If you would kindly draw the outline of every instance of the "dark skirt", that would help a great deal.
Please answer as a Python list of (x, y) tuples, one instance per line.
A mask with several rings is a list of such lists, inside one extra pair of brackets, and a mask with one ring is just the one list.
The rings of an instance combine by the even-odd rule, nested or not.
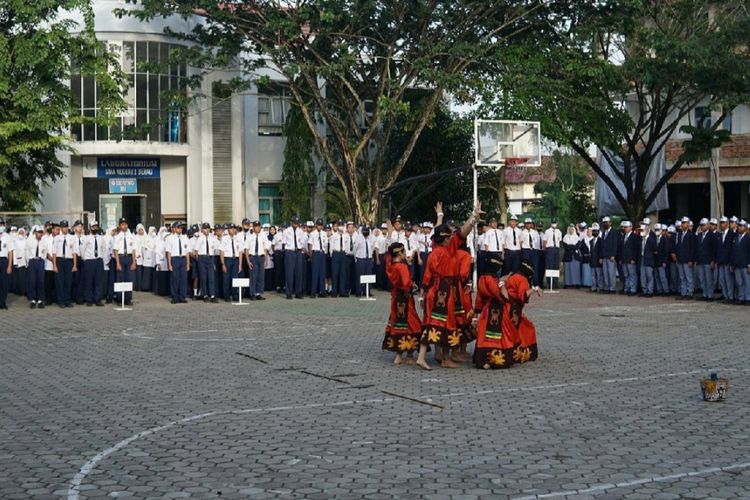
[(27, 267), (15, 267), (10, 279), (10, 291), (15, 294), (25, 296), (27, 291)]
[(154, 273), (155, 277), (154, 284), (154, 293), (160, 296), (170, 296), (170, 277), (171, 273), (168, 271), (158, 271)]
[(140, 291), (150, 291), (152, 288), (153, 279), (153, 275), (155, 271), (153, 267), (148, 267), (144, 266), (138, 268), (141, 269), (140, 284)]

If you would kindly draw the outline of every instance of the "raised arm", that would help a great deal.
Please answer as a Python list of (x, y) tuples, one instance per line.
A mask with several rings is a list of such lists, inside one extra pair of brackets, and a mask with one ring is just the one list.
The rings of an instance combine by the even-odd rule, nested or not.
[(436, 216), (436, 225), (439, 225), (443, 223), (444, 215), (442, 202), (438, 201), (435, 206)]
[(478, 200), (474, 207), (472, 214), (469, 219), (465, 222), (461, 228), (461, 234), (464, 239), (471, 233), (480, 215), (484, 213), (481, 209), (481, 204)]

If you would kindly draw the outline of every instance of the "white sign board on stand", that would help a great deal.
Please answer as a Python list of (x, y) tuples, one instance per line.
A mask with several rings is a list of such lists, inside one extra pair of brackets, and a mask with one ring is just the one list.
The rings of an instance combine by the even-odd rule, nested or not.
[(375, 298), (370, 296), (370, 284), (376, 283), (376, 275), (362, 275), (360, 278), (360, 284), (364, 284), (366, 288), (366, 296), (359, 299), (361, 300), (376, 300)]
[(557, 278), (559, 281), (560, 275), (560, 271), (558, 270), (546, 270), (545, 273), (545, 278), (549, 278), (549, 288), (548, 293), (559, 293), (559, 290), (553, 290), (552, 288), (553, 278)]
[(133, 310), (130, 308), (125, 308), (125, 293), (133, 291), (133, 282), (116, 282), (113, 284), (114, 292), (121, 294), (121, 308), (115, 308), (115, 310), (125, 311), (128, 310)]
[(232, 281), (232, 287), (237, 288), (239, 293), (238, 298), (239, 299), (237, 303), (233, 303), (233, 305), (247, 305), (247, 302), (243, 303), (242, 300), (242, 289), (250, 286), (250, 278), (234, 278)]

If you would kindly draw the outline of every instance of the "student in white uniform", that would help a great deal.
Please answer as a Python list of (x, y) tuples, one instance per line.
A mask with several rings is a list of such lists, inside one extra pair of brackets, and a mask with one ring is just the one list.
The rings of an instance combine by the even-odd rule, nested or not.
[(45, 232), (43, 226), (35, 226), (32, 230), (32, 234), (28, 239), (25, 249), (28, 266), (28, 275), (27, 296), (32, 309), (37, 308), (41, 309), (45, 307), (45, 262), (52, 262), (49, 254), (51, 239), (45, 237)]
[(371, 235), (369, 226), (364, 226), (361, 231), (355, 235), (354, 242), (355, 259), (357, 292), (358, 297), (364, 296), (365, 292), (365, 286), (361, 284), (360, 276), (367, 275), (371, 275), (373, 267), (373, 255), (376, 251), (375, 244), (375, 238)]
[[(521, 229), (517, 226), (518, 220), (516, 216), (512, 215), (509, 222), (509, 226), (503, 230), (503, 253), (504, 261), (503, 274), (507, 274), (511, 272), (519, 272), (521, 264), (521, 242), (522, 234)], [(486, 237), (485, 240), (485, 242), (490, 237)]]
[(0, 309), (7, 310), (7, 297), (9, 292), (11, 277), (13, 270), (13, 261), (14, 245), (12, 244), (10, 235), (6, 232), (6, 228), (4, 220), (0, 218)]
[(267, 237), (262, 233), (260, 221), (255, 220), (252, 225), (252, 231), (247, 237), (245, 250), (251, 267), (250, 272), (250, 300), (265, 300), (263, 295), (265, 287), (265, 265), (269, 257), (269, 243)]
[(104, 297), (105, 291), (106, 280), (104, 272), (104, 256), (107, 251), (107, 246), (101, 233), (97, 221), (91, 221), (89, 225), (89, 233), (83, 236), (81, 246), (81, 256), (83, 263), (82, 278), (81, 285), (83, 289), (83, 296), (85, 304), (90, 307), (95, 305), (101, 307), (104, 305), (102, 301)]
[(60, 308), (73, 307), (72, 299), (71, 295), (72, 291), (72, 285), (73, 273), (77, 273), (76, 258), (79, 252), (77, 240), (70, 234), (68, 221), (62, 220), (60, 223), (60, 233), (55, 236), (52, 241), (52, 250), (53, 270), (55, 273), (55, 286), (57, 303)]

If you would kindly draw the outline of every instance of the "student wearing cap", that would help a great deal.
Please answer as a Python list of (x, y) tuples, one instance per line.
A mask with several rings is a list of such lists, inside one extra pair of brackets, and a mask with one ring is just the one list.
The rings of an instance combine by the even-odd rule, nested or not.
[[(136, 253), (137, 251), (133, 235), (128, 228), (128, 221), (124, 218), (119, 219), (119, 231), (115, 236), (113, 242), (113, 250), (117, 274), (117, 282), (133, 282), (133, 276), (136, 269)], [(132, 305), (132, 292), (125, 292), (125, 305)]]
[(31, 308), (45, 308), (45, 280), (46, 276), (45, 267), (45, 262), (52, 262), (52, 257), (50, 253), (51, 247), (51, 239), (46, 237), (43, 226), (35, 226), (32, 231), (33, 234), (28, 238), (25, 250), (28, 264), (28, 274), (27, 295)]
[(344, 232), (343, 222), (339, 221), (333, 224), (332, 235), (330, 239), (331, 253), (332, 279), (332, 296), (335, 297), (348, 295), (348, 289), (349, 277), (345, 249), (349, 247), (351, 242), (349, 234)]
[(347, 275), (347, 280), (345, 284), (346, 288), (346, 292), (344, 296), (347, 297), (351, 294), (357, 294), (359, 289), (359, 284), (357, 280), (356, 262), (355, 255), (354, 242), (356, 238), (357, 229), (353, 222), (348, 221), (346, 225), (346, 231), (349, 237), (349, 246), (344, 248), (345, 258), (345, 263)]
[[(553, 217), (551, 220), (550, 228), (545, 231), (544, 243), (543, 244), (545, 252), (545, 270), (560, 270), (560, 248), (562, 241), (562, 234), (560, 230), (557, 226), (557, 219)], [(553, 286), (557, 280), (553, 278)]]
[(668, 295), (670, 292), (669, 277), (669, 267), (671, 260), (671, 243), (669, 237), (665, 235), (664, 226), (657, 222), (654, 226), (654, 236), (656, 248), (656, 252), (654, 260), (654, 273), (655, 291), (657, 295)]
[(72, 291), (72, 275), (77, 272), (76, 259), (77, 253), (79, 252), (77, 240), (69, 233), (69, 226), (68, 221), (64, 220), (60, 222), (60, 233), (55, 236), (52, 241), (52, 249), (51, 253), (53, 265), (53, 271), (55, 274), (55, 287), (58, 306), (62, 308), (67, 307), (73, 307), (72, 299), (71, 295)]
[(214, 242), (214, 253), (212, 257), (213, 261), (214, 277), (216, 296), (217, 299), (223, 299), (223, 275), (221, 263), (221, 241), (224, 231), (223, 225), (219, 224), (214, 224), (212, 230), (209, 236)]
[[(503, 230), (502, 251), (502, 256), (504, 263), (503, 274), (508, 274), (512, 272), (518, 272), (521, 264), (521, 244), (522, 234), (521, 229), (517, 227), (518, 219), (515, 215), (511, 215), (509, 225)], [(490, 241), (494, 238), (488, 232), (485, 236), (485, 246), (488, 240)]]
[(84, 302), (89, 307), (95, 305), (100, 307), (104, 305), (102, 301), (104, 297), (106, 281), (104, 271), (104, 262), (103, 257), (107, 247), (99, 230), (98, 224), (95, 220), (90, 223), (88, 234), (82, 236), (81, 251), (81, 255), (83, 263), (81, 287), (83, 290)]
[(621, 249), (621, 257), (623, 272), (623, 278), (624, 284), (622, 292), (631, 296), (637, 294), (638, 288), (638, 275), (639, 259), (641, 247), (641, 238), (632, 229), (632, 223), (629, 221), (622, 221), (621, 226), (623, 231), (622, 238), (620, 245)]
[(44, 281), (45, 291), (45, 304), (50, 305), (57, 302), (56, 283), (56, 274), (54, 271), (54, 265), (52, 259), (53, 243), (54, 239), (60, 232), (59, 224), (47, 221), (44, 226), (44, 233), (43, 237), (46, 241), (49, 251), (48, 258), (44, 261), (45, 269), (45, 277)]
[(10, 281), (13, 270), (14, 253), (14, 249), (11, 243), (11, 238), (7, 232), (4, 220), (0, 218), (0, 309), (7, 309), (7, 298), (10, 286)]
[(372, 274), (373, 266), (373, 256), (376, 251), (375, 244), (375, 239), (370, 233), (370, 227), (365, 225), (360, 232), (355, 234), (354, 239), (354, 250), (357, 288), (356, 291), (358, 297), (365, 296), (365, 285), (361, 284), (361, 276)]
[(679, 296), (681, 289), (679, 277), (680, 276), (678, 263), (676, 253), (676, 247), (678, 236), (679, 221), (676, 228), (675, 224), (667, 226), (666, 236), (669, 242), (670, 260), (668, 268), (669, 290), (671, 294)]
[(326, 275), (326, 267), (328, 243), (328, 237), (324, 229), (324, 224), (323, 220), (319, 218), (315, 222), (314, 230), (308, 235), (308, 250), (310, 254), (311, 279), (310, 286), (310, 294), (311, 298), (318, 297), (325, 297), (326, 291), (326, 285), (325, 281)]
[(273, 242), (277, 231), (276, 227), (264, 222), (261, 233), (265, 237), (267, 245), (268, 257), (265, 267), (265, 279), (264, 292), (271, 292), (275, 290), (275, 276), (276, 264), (274, 260)]
[(284, 235), (283, 233), (286, 227), (283, 223), (279, 227), (272, 241), (274, 266), (274, 287), (277, 293), (283, 293), (285, 285), (285, 273), (284, 269), (285, 251)]
[(640, 241), (639, 254), (638, 262), (640, 275), (641, 291), (642, 296), (647, 297), (653, 297), (655, 285), (654, 274), (654, 268), (656, 267), (658, 254), (656, 236), (649, 228), (650, 220), (645, 218), (640, 225), (640, 234), (638, 237)]
[(249, 258), (250, 266), (250, 300), (265, 300), (264, 294), (265, 288), (265, 266), (268, 259), (269, 251), (268, 239), (261, 233), (261, 226), (259, 221), (254, 221), (252, 225), (253, 231), (248, 237), (246, 243), (245, 251)]
[(375, 239), (374, 246), (375, 246), (374, 259), (373, 272), (376, 276), (376, 282), (375, 286), (380, 290), (384, 290), (386, 289), (384, 285), (385, 281), (385, 254), (387, 250), (386, 239), (382, 230), (376, 227), (373, 231), (373, 235)]
[(735, 232), (729, 228), (729, 221), (726, 216), (722, 216), (719, 221), (720, 227), (717, 236), (717, 249), (716, 260), (718, 268), (718, 280), (725, 303), (733, 302), (735, 299), (735, 291), (734, 274), (730, 269), (732, 250), (735, 238)]
[(300, 221), (298, 217), (294, 216), (291, 222), (291, 226), (284, 230), (285, 260), (284, 259), (285, 277), (285, 284), (286, 298), (291, 300), (293, 296), (299, 299), (303, 299), (303, 289), (306, 257), (305, 253), (308, 243), (308, 235), (300, 226)]
[(595, 222), (591, 227), (591, 238), (589, 242), (590, 254), (591, 282), (591, 292), (604, 291), (605, 281), (603, 274), (603, 265), (602, 240), (599, 234), (600, 230), (599, 224)]
[(748, 223), (744, 220), (740, 220), (737, 225), (737, 229), (734, 235), (729, 269), (733, 272), (735, 285), (736, 286), (734, 304), (741, 304), (750, 305), (750, 232), (748, 228)]
[[(498, 227), (498, 223), (496, 217), (491, 217), (483, 228), (483, 233), (481, 237), (481, 242), (482, 258), (503, 261), (503, 253), (506, 249), (505, 241), (506, 235)], [(517, 247), (517, 251), (520, 259), (521, 247), (523, 239), (522, 234), (519, 227), (518, 235), (521, 235), (516, 239)]]
[(117, 226), (109, 226), (104, 235), (104, 242), (106, 246), (106, 252), (103, 256), (103, 261), (106, 281), (105, 288), (105, 302), (108, 304), (112, 304), (114, 297), (114, 284), (117, 280), (117, 272), (114, 257), (113, 247), (114, 237), (117, 232)]
[(678, 265), (680, 288), (680, 296), (676, 299), (681, 300), (692, 300), (694, 292), (693, 280), (694, 276), (693, 270), (696, 251), (695, 239), (695, 235), (690, 229), (690, 220), (686, 217), (681, 218), (681, 230), (677, 236), (677, 240), (675, 246), (675, 257)]
[(188, 283), (188, 278), (191, 268), (191, 263), (190, 256), (192, 251), (192, 247), (189, 236), (183, 234), (184, 226), (181, 222), (175, 222), (172, 227), (174, 232), (165, 238), (165, 252), (168, 268), (170, 272), (170, 286), (171, 304), (187, 303)]
[(700, 222), (700, 232), (697, 236), (697, 245), (696, 262), (698, 269), (698, 275), (700, 287), (702, 291), (702, 295), (701, 299), (707, 301), (713, 301), (715, 289), (714, 272), (716, 265), (717, 241), (716, 234), (708, 228), (709, 219), (703, 218)]
[(214, 263), (214, 259), (216, 243), (211, 233), (211, 226), (207, 223), (202, 223), (201, 229), (194, 246), (194, 254), (197, 260), (200, 287), (199, 296), (206, 302), (217, 303)]
[(617, 274), (617, 259), (621, 251), (621, 240), (619, 234), (611, 228), (611, 222), (610, 217), (606, 216), (602, 218), (601, 226), (602, 252), (601, 256), (602, 264), (602, 275), (604, 279), (604, 288), (599, 290), (605, 293), (613, 294), (616, 292)]
[(222, 271), (222, 279), (223, 297), (226, 302), (233, 300), (238, 300), (238, 294), (236, 290), (232, 285), (233, 279), (238, 278), (243, 259), (243, 248), (242, 243), (237, 236), (237, 228), (234, 224), (229, 224), (226, 232), (222, 236), (219, 246), (220, 258), (220, 264)]
[(81, 256), (84, 233), (84, 229), (82, 221), (76, 220), (72, 227), (73, 231), (72, 235), (77, 245), (77, 252), (74, 258), (77, 272), (72, 274), (71, 298), (76, 304), (81, 305), (84, 303), (83, 278), (83, 261)]
[(581, 285), (581, 264), (580, 249), (581, 243), (579, 235), (577, 234), (575, 225), (571, 223), (568, 227), (566, 234), (562, 239), (562, 246), (564, 250), (563, 257), (564, 283), (564, 288), (574, 288), (579, 289)]

